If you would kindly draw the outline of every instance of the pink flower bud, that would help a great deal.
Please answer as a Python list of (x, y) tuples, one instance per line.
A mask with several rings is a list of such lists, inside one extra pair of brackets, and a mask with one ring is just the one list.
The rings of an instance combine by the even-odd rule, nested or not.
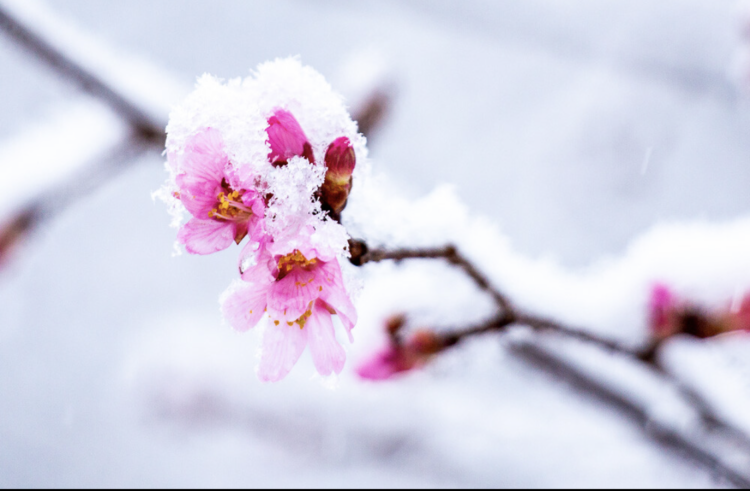
[(321, 187), (321, 201), (324, 210), (328, 210), (333, 219), (339, 220), (339, 213), (344, 209), (352, 186), (352, 174), (356, 164), (356, 156), (350, 141), (347, 137), (339, 137), (329, 145), (325, 157), (325, 162), (327, 169), (324, 183)]
[(403, 319), (395, 316), (387, 322), (386, 328), (391, 336), (391, 341), (388, 347), (358, 367), (356, 371), (361, 378), (372, 380), (386, 380), (398, 374), (423, 366), (437, 353), (443, 350), (446, 346), (442, 339), (432, 331), (426, 330), (419, 330), (413, 333), (409, 339), (403, 344), (398, 342), (397, 338), (393, 337), (392, 331), (394, 324), (393, 319)]
[(649, 326), (654, 337), (658, 342), (676, 334), (684, 334), (703, 339), (719, 335), (730, 331), (741, 330), (750, 330), (750, 298), (745, 298), (737, 311), (710, 311), (692, 302), (676, 299), (670, 290), (663, 284), (655, 284), (652, 290), (649, 306)]
[(662, 339), (674, 334), (677, 329), (675, 325), (675, 307), (674, 296), (667, 286), (658, 282), (652, 287), (651, 296), (649, 302), (649, 326), (652, 333), (656, 338)]
[(275, 166), (285, 165), (289, 159), (296, 156), (300, 156), (305, 158), (311, 163), (315, 164), (312, 148), (304, 132), (295, 118), (289, 111), (278, 108), (268, 119), (268, 126), (267, 130), (268, 138), (271, 150), (268, 156), (271, 163)]

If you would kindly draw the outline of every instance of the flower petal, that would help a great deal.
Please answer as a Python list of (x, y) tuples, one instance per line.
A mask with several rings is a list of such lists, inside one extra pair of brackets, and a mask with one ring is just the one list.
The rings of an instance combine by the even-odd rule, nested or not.
[(314, 301), (320, 296), (323, 285), (319, 266), (309, 271), (302, 268), (294, 268), (284, 277), (273, 284), (269, 297), (269, 313), (278, 317), (294, 321), (306, 312), (310, 307), (310, 303)]
[(274, 280), (272, 271), (275, 265), (273, 257), (269, 252), (267, 246), (267, 241), (262, 238), (260, 242), (248, 241), (240, 253), (239, 262), (240, 273), (243, 280), (250, 282), (270, 282)]
[(312, 313), (305, 324), (304, 330), (308, 331), (307, 336), (309, 346), (315, 367), (320, 374), (324, 376), (328, 376), (333, 372), (340, 373), (343, 368), (346, 357), (344, 350), (335, 338), (335, 333), (330, 314), (325, 307), (316, 303), (312, 310)]
[(245, 331), (255, 326), (265, 313), (268, 284), (244, 284), (231, 293), (222, 303), (222, 311), (224, 316), (235, 330), (240, 331)]
[(390, 378), (397, 373), (404, 370), (403, 364), (399, 359), (399, 355), (391, 346), (389, 348), (375, 355), (356, 368), (356, 373), (362, 378), (372, 380), (384, 380)]
[(185, 174), (181, 174), (176, 177), (176, 181), (179, 191), (180, 200), (186, 208), (194, 217), (202, 219), (208, 219), (210, 211), (217, 207), (218, 200), (218, 196), (222, 189), (220, 185), (221, 180), (215, 181), (207, 181)]
[(277, 108), (268, 120), (268, 125), (267, 132), (269, 144), (271, 150), (268, 157), (272, 164), (284, 164), (291, 158), (297, 156), (305, 157), (309, 162), (314, 164), (314, 159), (311, 147), (304, 132), (295, 117), (288, 111), (284, 109)]
[(199, 180), (211, 182), (221, 182), (224, 176), (225, 167), (229, 161), (224, 149), (224, 143), (218, 130), (211, 128), (207, 128), (193, 136), (186, 146), (181, 171)]
[(319, 297), (323, 300), (335, 310), (347, 331), (350, 342), (353, 342), (353, 337), (351, 331), (357, 321), (357, 312), (344, 286), (340, 266), (337, 260), (333, 260), (322, 265), (320, 269), (324, 277), (322, 284), (323, 289)]
[(300, 357), (307, 343), (307, 332), (296, 324), (290, 326), (282, 322), (277, 325), (270, 323), (267, 328), (264, 337), (259, 372), (260, 380), (274, 382), (280, 380), (286, 376)]
[(209, 254), (220, 251), (227, 248), (234, 241), (235, 231), (235, 227), (230, 222), (222, 222), (215, 220), (202, 220), (194, 218), (186, 223), (179, 231), (177, 237), (178, 242), (184, 244), (188, 252), (194, 254)]

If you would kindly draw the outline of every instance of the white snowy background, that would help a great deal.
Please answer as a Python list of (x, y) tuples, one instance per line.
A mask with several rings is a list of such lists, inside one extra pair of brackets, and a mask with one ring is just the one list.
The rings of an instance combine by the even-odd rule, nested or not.
[[(666, 280), (685, 296), (719, 307), (750, 288), (750, 105), (735, 75), (742, 52), (742, 7), (731, 0), (403, 1), (303, 1), (49, 0), (43, 3), (2, 1), (53, 36), (162, 119), (204, 71), (227, 78), (247, 75), (260, 61), (297, 54), (355, 103), (371, 73), (394, 89), (394, 105), (384, 127), (371, 139), (372, 183), (356, 183), (347, 218), (353, 229), (373, 240), (419, 245), (456, 241), (518, 304), (635, 346), (645, 339), (645, 303), (651, 281)], [(68, 208), (36, 234), (0, 277), (0, 486), (714, 486), (723, 484), (703, 468), (654, 443), (621, 414), (581, 396), (518, 360), (507, 348), (512, 341), (490, 335), (455, 348), (426, 369), (384, 384), (363, 383), (351, 368), (380, 346), (382, 318), (404, 310), (426, 325), (445, 326), (483, 319), (489, 312), (489, 303), (458, 273), (438, 264), (371, 265), (357, 271), (364, 286), (357, 300), (360, 318), (344, 373), (336, 380), (320, 380), (306, 355), (283, 383), (262, 385), (255, 376), (257, 336), (236, 334), (221, 320), (217, 297), (234, 277), (237, 248), (210, 257), (172, 256), (175, 235), (163, 204), (149, 197), (164, 181), (163, 158), (155, 152)], [(4, 215), (77, 171), (75, 164), (97, 158), (122, 139), (126, 129), (116, 116), (0, 35), (0, 211)], [(679, 339), (666, 348), (664, 358), (735, 424), (750, 429), (750, 340), (734, 336), (702, 343)], [(645, 399), (657, 418), (680, 422), (688, 416), (653, 380), (610, 356), (575, 346), (558, 347), (594, 372), (610, 372), (626, 393)]]

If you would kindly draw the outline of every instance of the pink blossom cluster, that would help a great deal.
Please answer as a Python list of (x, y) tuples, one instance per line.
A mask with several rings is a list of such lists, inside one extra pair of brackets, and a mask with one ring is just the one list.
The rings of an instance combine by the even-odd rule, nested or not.
[(655, 339), (662, 340), (677, 334), (684, 334), (700, 338), (706, 338), (732, 332), (750, 332), (750, 294), (744, 295), (740, 300), (721, 309), (710, 310), (690, 301), (680, 298), (668, 287), (660, 282), (652, 286), (649, 304), (649, 325), (651, 332)]
[(347, 235), (339, 219), (349, 195), (358, 152), (363, 156), (363, 139), (340, 102), (318, 74), (291, 58), (262, 65), (254, 78), (225, 84), (211, 78), (201, 80), (195, 94), (171, 115), (167, 143), (167, 165), (171, 178), (164, 193), (176, 212), (187, 211), (189, 220), (180, 224), (177, 240), (191, 254), (212, 254), (245, 241), (239, 260), (240, 277), (221, 298), (224, 316), (237, 331), (246, 331), (262, 322), (266, 324), (258, 376), (265, 381), (277, 381), (286, 376), (308, 346), (317, 371), (325, 376), (342, 371), (346, 356), (335, 335), (333, 315), (339, 319), (351, 341), (357, 314), (343, 279), (339, 259), (347, 256)]

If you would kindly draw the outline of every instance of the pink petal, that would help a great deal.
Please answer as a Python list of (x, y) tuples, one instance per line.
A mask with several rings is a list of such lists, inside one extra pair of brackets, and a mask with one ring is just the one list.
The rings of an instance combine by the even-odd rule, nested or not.
[(281, 319), (296, 320), (310, 308), (310, 304), (320, 296), (322, 286), (322, 276), (319, 271), (319, 266), (309, 271), (296, 267), (283, 278), (274, 283), (269, 294), (269, 312)]
[(284, 164), (291, 158), (295, 156), (302, 156), (312, 163), (314, 163), (314, 158), (312, 153), (312, 149), (304, 132), (295, 118), (290, 112), (283, 109), (276, 109), (268, 121), (267, 133), (271, 150), (268, 157), (272, 164)]
[(218, 130), (211, 128), (207, 128), (192, 137), (186, 146), (184, 157), (181, 171), (197, 179), (211, 182), (215, 181), (220, 183), (224, 176), (225, 167), (228, 163), (228, 157), (225, 152), (222, 138)]
[(390, 348), (378, 353), (372, 358), (357, 367), (356, 372), (361, 378), (372, 380), (384, 380), (389, 378), (403, 370), (398, 367), (397, 353)]
[(176, 181), (179, 191), (180, 199), (183, 204), (194, 217), (201, 219), (209, 219), (208, 213), (217, 206), (218, 196), (221, 191), (220, 181), (205, 181), (186, 174), (177, 175)]
[(296, 324), (289, 326), (284, 321), (276, 325), (271, 322), (265, 331), (259, 371), (259, 378), (264, 381), (274, 382), (282, 379), (287, 375), (301, 355), (307, 343), (307, 332)]
[(222, 311), (224, 316), (235, 330), (241, 331), (245, 331), (255, 326), (263, 316), (265, 312), (268, 284), (246, 284), (236, 290), (228, 297), (224, 301), (222, 305)]
[(183, 243), (189, 253), (196, 254), (210, 254), (225, 249), (234, 242), (235, 228), (232, 223), (213, 220), (202, 220), (194, 218), (186, 223), (179, 231), (177, 237), (178, 242)]
[(653, 284), (649, 304), (649, 321), (650, 327), (653, 333), (659, 335), (670, 335), (669, 331), (670, 327), (669, 322), (670, 313), (674, 306), (674, 296), (669, 288), (665, 285), (660, 283)]
[(341, 270), (337, 260), (333, 260), (322, 265), (321, 269), (324, 275), (325, 279), (320, 297), (335, 310), (347, 331), (350, 342), (354, 342), (351, 332), (357, 321), (357, 312), (344, 286)]
[(331, 314), (323, 307), (317, 304), (312, 308), (312, 313), (305, 324), (304, 330), (308, 331), (307, 335), (308, 343), (315, 367), (320, 374), (324, 376), (328, 376), (333, 372), (340, 373), (343, 368), (346, 357), (344, 350), (339, 344), (335, 337), (334, 327), (331, 318)]
[[(272, 273), (275, 266), (275, 262), (267, 247), (268, 240), (263, 238), (258, 242), (250, 241), (246, 244), (241, 253), (239, 263), (242, 279), (249, 282), (270, 282), (275, 281)], [(245, 267), (244, 264), (249, 257), (251, 264)]]

